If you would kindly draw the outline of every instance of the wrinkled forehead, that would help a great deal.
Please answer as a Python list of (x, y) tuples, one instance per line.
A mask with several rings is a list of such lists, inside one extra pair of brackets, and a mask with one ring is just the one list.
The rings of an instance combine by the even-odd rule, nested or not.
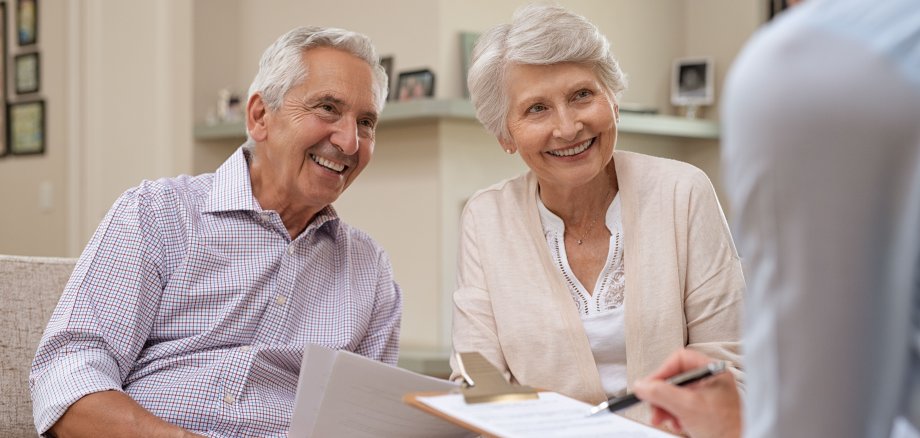
[(320, 47), (304, 51), (303, 59), (306, 75), (300, 86), (294, 88), (310, 96), (327, 96), (362, 112), (372, 112), (376, 114), (380, 105), (378, 87), (372, 67), (362, 59), (350, 53), (337, 49), (325, 47)]

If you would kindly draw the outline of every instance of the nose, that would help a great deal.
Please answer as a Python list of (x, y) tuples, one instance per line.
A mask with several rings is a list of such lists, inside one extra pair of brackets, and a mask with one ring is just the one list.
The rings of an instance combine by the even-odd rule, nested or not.
[(557, 126), (553, 132), (553, 136), (564, 141), (570, 141), (575, 140), (580, 132), (584, 127), (583, 123), (579, 121), (576, 112), (568, 109), (560, 109), (557, 113)]
[(359, 141), (358, 130), (356, 120), (352, 117), (345, 116), (340, 118), (335, 124), (333, 133), (330, 138), (330, 142), (347, 155), (353, 155), (357, 153), (360, 147)]

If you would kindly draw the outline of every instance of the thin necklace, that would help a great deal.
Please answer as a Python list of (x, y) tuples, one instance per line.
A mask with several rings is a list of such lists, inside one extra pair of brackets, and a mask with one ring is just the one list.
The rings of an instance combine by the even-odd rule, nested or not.
[[(576, 238), (576, 242), (578, 245), (582, 245), (588, 234), (596, 223), (597, 221), (597, 215), (591, 221), (588, 226), (582, 234), (581, 238)], [(608, 186), (608, 191), (604, 199), (604, 203), (605, 205), (609, 197), (612, 192), (612, 188)], [(604, 216), (606, 216), (606, 212), (605, 210)]]

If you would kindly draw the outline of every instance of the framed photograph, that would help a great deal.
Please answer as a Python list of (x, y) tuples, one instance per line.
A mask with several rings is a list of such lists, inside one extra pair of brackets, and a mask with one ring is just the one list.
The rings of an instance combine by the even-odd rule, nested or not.
[[(6, 102), (7, 98), (7, 72), (6, 64), (7, 56), (7, 11), (6, 7), (7, 3), (0, 3), (0, 102)], [(4, 133), (0, 137), (0, 156), (8, 155), (9, 151), (6, 134), (7, 130), (6, 105), (2, 104), (0, 107), (0, 133)]]
[(17, 0), (16, 31), (18, 38), (18, 44), (21, 46), (36, 44), (38, 31), (38, 0)]
[(468, 72), (471, 66), (472, 53), (476, 42), (480, 36), (480, 33), (466, 32), (460, 32), (461, 66), (461, 79), (464, 98), (470, 98), (467, 80)]
[(714, 64), (712, 58), (704, 57), (700, 58), (684, 58), (675, 60), (673, 66), (671, 92), (671, 103), (677, 106), (692, 106), (711, 105), (714, 101)]
[(393, 63), (394, 59), (392, 55), (390, 56), (385, 56), (380, 58), (380, 65), (384, 68), (387, 78), (388, 94), (387, 100), (394, 100), (392, 95), (393, 85)]
[(396, 97), (396, 101), (406, 101), (424, 98), (431, 98), (434, 94), (435, 75), (431, 71), (426, 69), (399, 73)]
[(771, 20), (780, 13), (787, 9), (790, 5), (790, 1), (786, 0), (767, 0), (767, 21)]
[(16, 155), (43, 154), (45, 149), (45, 108), (43, 100), (36, 101), (15, 103), (7, 105), (8, 142), (10, 153)]
[(14, 76), (15, 92), (18, 94), (26, 94), (38, 92), (40, 87), (40, 61), (38, 52), (19, 55), (14, 57)]

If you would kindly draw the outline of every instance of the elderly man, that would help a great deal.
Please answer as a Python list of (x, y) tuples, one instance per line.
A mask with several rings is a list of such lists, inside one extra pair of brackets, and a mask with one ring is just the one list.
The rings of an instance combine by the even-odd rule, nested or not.
[(248, 141), (213, 174), (147, 181), (125, 193), (113, 206), (82, 255), (40, 343), (30, 377), (36, 426), (40, 433), (73, 436), (285, 436), (289, 425), (303, 350), (309, 343), (350, 351), (391, 364), (397, 362), (401, 301), (387, 256), (371, 238), (341, 221), (331, 205), (368, 164), (374, 149), (375, 126), (387, 93), (387, 79), (370, 42), (364, 35), (338, 29), (298, 28), (286, 33), (265, 51), (251, 88), (247, 109)]

